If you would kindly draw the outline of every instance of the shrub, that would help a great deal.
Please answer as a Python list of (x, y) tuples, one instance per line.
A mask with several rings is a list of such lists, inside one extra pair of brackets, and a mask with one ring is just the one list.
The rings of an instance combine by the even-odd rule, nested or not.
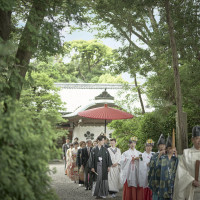
[(50, 186), (50, 180), (49, 173), (51, 172), (48, 166), (48, 162), (50, 158), (50, 150), (54, 149), (54, 145), (52, 141), (54, 136), (54, 133), (49, 122), (45, 118), (42, 114), (35, 115), (35, 114), (20, 106), (19, 103), (8, 103), (8, 108), (7, 112), (3, 112), (2, 106), (0, 112), (0, 186), (0, 199), (7, 200), (16, 200), (20, 199), (35, 200), (53, 200), (58, 199)]

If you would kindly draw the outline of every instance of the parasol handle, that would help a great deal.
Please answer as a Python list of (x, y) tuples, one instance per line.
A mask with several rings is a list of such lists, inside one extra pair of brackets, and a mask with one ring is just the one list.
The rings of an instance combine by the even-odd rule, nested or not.
[(175, 148), (175, 130), (173, 128), (172, 139), (172, 148)]

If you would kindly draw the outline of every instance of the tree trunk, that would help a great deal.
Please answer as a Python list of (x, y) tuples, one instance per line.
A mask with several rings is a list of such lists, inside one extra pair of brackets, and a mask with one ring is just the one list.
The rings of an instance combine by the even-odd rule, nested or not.
[(138, 94), (141, 106), (142, 112), (142, 114), (145, 114), (145, 110), (142, 98), (141, 93), (140, 87), (139, 87), (137, 83), (137, 78), (135, 73), (134, 78), (134, 80), (135, 84)]
[(48, 1), (39, 1), (35, 0), (30, 11), (27, 21), (22, 34), (18, 48), (15, 59), (15, 63), (9, 80), (9, 90), (7, 90), (7, 94), (13, 98), (14, 99), (19, 99), (23, 84), (26, 73), (28, 69), (29, 63), (31, 58), (36, 51), (37, 49), (38, 39), (38, 35), (40, 28), (45, 16)]
[[(138, 95), (140, 101), (142, 112), (143, 115), (145, 112), (144, 106), (141, 94), (141, 92), (140, 88), (137, 83), (137, 80), (136, 71), (133, 76), (134, 76), (134, 80), (136, 89), (137, 89)], [(129, 35), (130, 38), (129, 43), (128, 58), (132, 57), (131, 56), (130, 47), (131, 49), (131, 43), (132, 45), (131, 40), (132, 33), (131, 30), (131, 23), (129, 26), (129, 31), (130, 37)]]
[(0, 10), (0, 37), (4, 40), (2, 41), (7, 41), (9, 38), (11, 30), (11, 13), (13, 12), (9, 11), (5, 11), (1, 9)]
[(178, 55), (177, 51), (173, 24), (170, 13), (170, 5), (169, 0), (165, 0), (165, 5), (166, 17), (170, 39), (171, 48), (172, 52), (172, 62), (174, 73), (175, 89), (176, 93), (176, 97), (177, 115), (177, 125), (178, 127), (177, 138), (179, 138), (178, 142), (177, 140), (177, 149), (179, 154), (183, 153), (183, 149), (187, 148), (188, 144), (187, 143), (187, 131), (184, 125), (184, 115), (182, 109), (182, 98), (181, 89), (180, 78), (178, 62)]

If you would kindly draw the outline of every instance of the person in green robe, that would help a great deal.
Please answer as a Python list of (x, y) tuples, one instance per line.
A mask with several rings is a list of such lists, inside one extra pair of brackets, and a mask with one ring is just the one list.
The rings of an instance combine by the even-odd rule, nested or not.
[(148, 185), (151, 190), (152, 190), (153, 196), (152, 200), (158, 200), (158, 193), (159, 187), (160, 171), (160, 167), (159, 169), (156, 165), (156, 163), (159, 153), (165, 154), (165, 150), (166, 146), (165, 142), (165, 138), (163, 134), (161, 134), (159, 139), (157, 143), (158, 148), (158, 152), (154, 154), (151, 158), (149, 165), (148, 180)]
[(164, 154), (160, 152), (157, 159), (156, 166), (159, 169), (160, 173), (159, 185), (158, 192), (158, 200), (172, 200), (173, 194), (174, 185), (175, 177), (176, 172), (178, 164), (178, 158), (176, 148), (172, 148), (172, 140), (171, 136), (168, 136), (166, 144), (166, 154)]
[(89, 167), (90, 167), (93, 174), (93, 182), (92, 195), (95, 196), (97, 197), (95, 198), (106, 198), (106, 195), (107, 197), (109, 193), (108, 182), (108, 173), (110, 170), (111, 165), (112, 167), (112, 163), (110, 155), (107, 149), (103, 146), (104, 144), (104, 137), (100, 135), (97, 139), (98, 145), (91, 150), (90, 158), (89, 163)]

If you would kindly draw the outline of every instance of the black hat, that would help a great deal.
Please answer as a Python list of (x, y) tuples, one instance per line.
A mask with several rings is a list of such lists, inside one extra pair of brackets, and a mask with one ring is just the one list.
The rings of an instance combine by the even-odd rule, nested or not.
[(192, 137), (195, 137), (200, 136), (200, 126), (194, 126), (192, 130)]
[(172, 137), (170, 136), (168, 136), (166, 143), (166, 148), (171, 147), (172, 147)]
[(165, 138), (163, 134), (161, 134), (159, 139), (157, 143), (158, 147), (160, 144), (165, 144)]

